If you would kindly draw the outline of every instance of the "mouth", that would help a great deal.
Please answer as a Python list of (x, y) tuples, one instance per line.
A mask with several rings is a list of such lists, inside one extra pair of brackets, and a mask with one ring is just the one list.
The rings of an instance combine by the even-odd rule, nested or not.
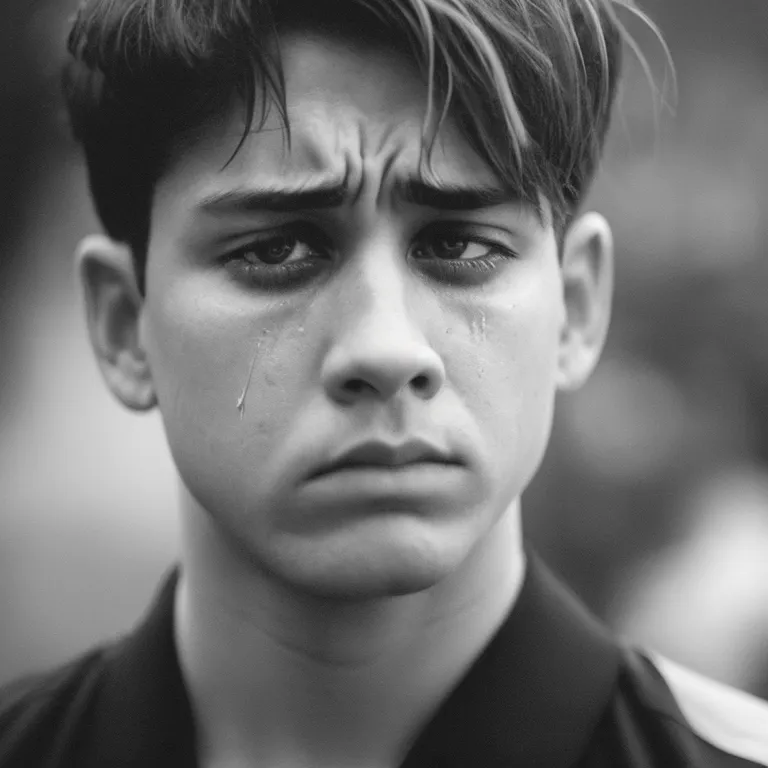
[(317, 479), (334, 473), (356, 471), (369, 471), (385, 473), (404, 473), (416, 469), (440, 466), (459, 466), (463, 464), (458, 457), (443, 449), (425, 441), (414, 440), (397, 444), (381, 442), (367, 442), (343, 451), (311, 474), (310, 479)]

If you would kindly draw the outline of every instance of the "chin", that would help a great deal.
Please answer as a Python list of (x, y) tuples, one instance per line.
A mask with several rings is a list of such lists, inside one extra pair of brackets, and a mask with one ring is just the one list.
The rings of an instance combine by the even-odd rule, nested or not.
[(367, 568), (364, 572), (358, 568), (345, 568), (342, 563), (340, 567), (318, 570), (311, 574), (303, 573), (292, 580), (291, 586), (304, 594), (325, 600), (356, 602), (414, 594), (433, 588), (446, 574), (443, 570), (424, 568), (422, 564), (414, 568), (388, 567)]
[(267, 569), (294, 590), (324, 599), (345, 600), (362, 600), (413, 594), (429, 589), (458, 569), (474, 543), (472, 537), (458, 536), (456, 531), (448, 531), (422, 523), (399, 521), (401, 525), (390, 523), (363, 527), (366, 530), (346, 531), (305, 540), (293, 537), (272, 550)]

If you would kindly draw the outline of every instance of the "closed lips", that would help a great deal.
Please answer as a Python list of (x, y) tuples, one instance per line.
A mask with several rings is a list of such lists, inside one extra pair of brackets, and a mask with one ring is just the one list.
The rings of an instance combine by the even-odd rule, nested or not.
[(362, 444), (344, 452), (314, 472), (312, 477), (317, 477), (337, 471), (355, 468), (390, 469), (396, 470), (412, 465), (429, 463), (447, 465), (458, 465), (460, 462), (443, 450), (422, 441), (394, 445), (374, 442)]

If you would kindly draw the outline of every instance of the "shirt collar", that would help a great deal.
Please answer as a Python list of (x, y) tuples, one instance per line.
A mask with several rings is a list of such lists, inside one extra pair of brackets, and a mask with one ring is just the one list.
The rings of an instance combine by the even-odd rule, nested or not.
[[(401, 768), (456, 768), (474, 765), (496, 768), (518, 765), (562, 768), (573, 765), (584, 750), (610, 698), (618, 675), (620, 651), (608, 633), (531, 553), (522, 590), (509, 616), (485, 650), (419, 735)], [(190, 703), (180, 672), (173, 632), (174, 593), (179, 574), (175, 570), (165, 581), (145, 621), (107, 655), (105, 678), (93, 711), (92, 739), (86, 744), (81, 765), (89, 767), (113, 764), (115, 754), (124, 768), (195, 767), (195, 733)]]
[(535, 555), (529, 553), (526, 577), (510, 616), (419, 737), (402, 768), (437, 765), (448, 768), (482, 765), (486, 768), (507, 768), (511, 765), (562, 768), (574, 765), (585, 749), (611, 697), (618, 677), (621, 652), (608, 632), (552, 574)]

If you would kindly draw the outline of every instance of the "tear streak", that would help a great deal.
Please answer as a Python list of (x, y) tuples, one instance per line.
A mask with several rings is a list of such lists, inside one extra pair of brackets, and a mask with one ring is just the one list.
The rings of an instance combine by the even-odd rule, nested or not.
[(236, 406), (240, 414), (241, 421), (244, 416), (246, 397), (251, 384), (252, 376), (258, 352), (258, 345), (257, 348), (253, 355), (250, 366), (246, 383), (236, 405)]

